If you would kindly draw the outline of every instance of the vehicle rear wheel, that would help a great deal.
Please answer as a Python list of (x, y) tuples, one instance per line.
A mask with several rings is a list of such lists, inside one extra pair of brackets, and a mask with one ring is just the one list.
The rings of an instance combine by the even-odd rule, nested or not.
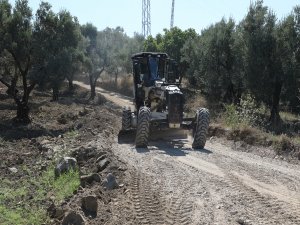
[(148, 143), (149, 136), (150, 130), (150, 123), (151, 113), (149, 108), (144, 106), (143, 106), (139, 108), (138, 119), (136, 135), (136, 147), (147, 147)]
[(209, 125), (209, 122), (210, 118), (208, 109), (204, 108), (201, 108), (197, 110), (196, 115), (195, 128), (194, 126), (193, 134), (194, 138), (192, 146), (195, 149), (203, 149), (205, 145), (206, 141), (207, 134)]
[(128, 107), (129, 108), (125, 107), (123, 108), (122, 119), (122, 130), (126, 130), (130, 129), (131, 125), (131, 109)]

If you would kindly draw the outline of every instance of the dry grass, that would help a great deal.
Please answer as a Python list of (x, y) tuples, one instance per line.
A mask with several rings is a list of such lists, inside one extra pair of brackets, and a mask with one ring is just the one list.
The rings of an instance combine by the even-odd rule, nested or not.
[(300, 121), (300, 115), (298, 115), (288, 112), (281, 112), (279, 113), (282, 120), (285, 121)]
[(131, 97), (133, 96), (133, 78), (132, 74), (120, 74), (118, 78), (116, 83), (115, 80), (113, 76), (112, 75), (104, 74), (98, 83), (99, 86), (104, 89), (110, 91), (118, 92), (118, 93)]

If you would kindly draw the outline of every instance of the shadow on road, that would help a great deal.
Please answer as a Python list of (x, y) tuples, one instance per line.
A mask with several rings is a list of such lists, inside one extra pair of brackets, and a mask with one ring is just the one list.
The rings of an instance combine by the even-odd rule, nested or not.
[[(187, 155), (189, 151), (195, 151), (206, 154), (211, 154), (213, 151), (206, 149), (193, 149), (190, 147), (186, 147), (189, 142), (188, 135), (185, 131), (179, 130), (172, 130), (170, 131), (158, 131), (151, 134), (150, 138), (149, 147), (147, 148), (136, 148), (137, 153), (147, 153), (151, 151), (161, 151), (161, 154), (166, 154), (172, 156), (183, 156)], [(118, 144), (130, 144), (134, 145), (136, 132), (135, 130), (130, 130), (128, 131), (120, 131), (118, 135)]]

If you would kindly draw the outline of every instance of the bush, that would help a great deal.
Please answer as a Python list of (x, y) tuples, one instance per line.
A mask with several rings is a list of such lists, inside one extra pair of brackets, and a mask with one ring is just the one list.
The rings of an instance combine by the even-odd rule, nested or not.
[(242, 96), (241, 100), (239, 105), (229, 104), (231, 105), (225, 105), (225, 121), (226, 125), (235, 128), (241, 125), (244, 126), (258, 127), (262, 128), (264, 124), (264, 119), (263, 115), (266, 113), (266, 109), (263, 105), (259, 105), (255, 100), (250, 94), (247, 94)]
[(237, 110), (237, 109), (236, 105), (232, 104), (228, 105), (225, 105), (225, 113), (224, 117), (225, 123), (226, 125), (231, 127), (234, 128), (238, 127), (238, 126), (240, 123), (240, 116)]
[(280, 155), (291, 152), (295, 150), (295, 147), (291, 139), (285, 135), (281, 135), (277, 140), (275, 140), (274, 146), (277, 154)]

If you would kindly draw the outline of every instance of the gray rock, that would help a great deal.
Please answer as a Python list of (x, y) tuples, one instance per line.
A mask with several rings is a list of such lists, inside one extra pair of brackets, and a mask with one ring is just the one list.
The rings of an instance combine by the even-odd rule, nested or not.
[(82, 209), (88, 212), (96, 215), (97, 214), (98, 204), (96, 196), (87, 196), (82, 198)]
[(119, 186), (114, 175), (110, 173), (109, 173), (106, 178), (103, 182), (104, 183), (102, 183), (104, 187), (105, 187), (109, 190), (111, 190), (119, 187)]
[(104, 159), (98, 162), (97, 166), (98, 172), (102, 171), (107, 167), (110, 162), (107, 158)]
[(63, 218), (65, 214), (65, 210), (61, 207), (57, 207), (53, 202), (48, 208), (47, 211), (49, 216), (52, 218), (62, 219)]
[(18, 169), (16, 167), (12, 167), (7, 169), (12, 173), (17, 173), (18, 171)]
[(30, 144), (34, 144), (38, 142), (37, 141), (35, 138), (33, 138), (30, 140)]
[(68, 213), (65, 217), (62, 222), (62, 225), (84, 225), (85, 223), (84, 219), (83, 219), (82, 215), (79, 215), (81, 214), (74, 212), (76, 211), (72, 211)]
[(94, 174), (88, 175), (84, 175), (80, 177), (81, 185), (83, 187), (85, 187), (86, 184), (90, 184), (95, 181), (96, 182), (101, 182), (101, 178), (99, 174), (95, 173)]
[(100, 155), (102, 156), (98, 157), (96, 161), (97, 163), (102, 160), (108, 157), (104, 154), (105, 155)]
[(50, 143), (50, 141), (46, 139), (42, 140), (40, 143), (41, 145), (45, 145)]
[(62, 173), (67, 172), (72, 169), (75, 170), (77, 167), (77, 160), (75, 158), (69, 157), (64, 157), (64, 158), (60, 160), (58, 164), (56, 165), (55, 170), (55, 176), (57, 177), (61, 175)]

